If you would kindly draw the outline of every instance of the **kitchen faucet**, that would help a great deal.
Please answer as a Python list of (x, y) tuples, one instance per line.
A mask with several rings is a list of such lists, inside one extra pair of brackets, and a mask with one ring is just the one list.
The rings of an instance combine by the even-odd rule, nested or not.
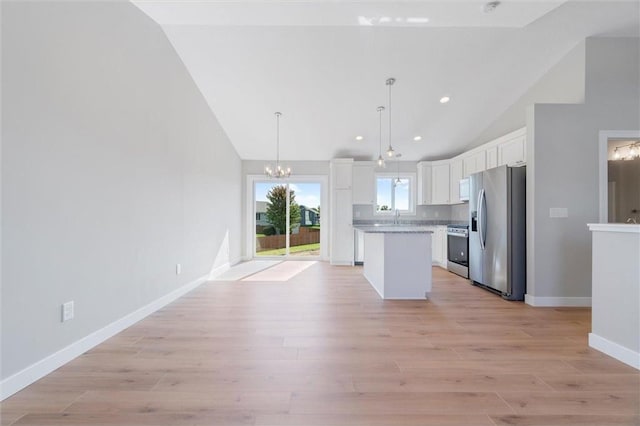
[(394, 217), (394, 224), (399, 224), (399, 219), (400, 213), (398, 209), (396, 207)]

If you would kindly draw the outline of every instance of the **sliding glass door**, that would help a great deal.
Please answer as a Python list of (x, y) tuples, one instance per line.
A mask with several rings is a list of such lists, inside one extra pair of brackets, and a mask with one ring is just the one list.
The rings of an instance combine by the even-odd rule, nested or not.
[(255, 180), (253, 190), (254, 198), (253, 202), (255, 215), (254, 237), (255, 257), (319, 257), (321, 250), (321, 222), (320, 218), (322, 186), (321, 182), (305, 181), (291, 181)]

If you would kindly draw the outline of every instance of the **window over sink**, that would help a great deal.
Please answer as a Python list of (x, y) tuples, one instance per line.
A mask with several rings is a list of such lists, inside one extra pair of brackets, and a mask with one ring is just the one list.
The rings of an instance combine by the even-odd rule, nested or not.
[(376, 176), (376, 195), (375, 214), (380, 215), (394, 215), (397, 209), (399, 214), (415, 214), (415, 190), (415, 174), (407, 173), (394, 174), (392, 173), (378, 173)]

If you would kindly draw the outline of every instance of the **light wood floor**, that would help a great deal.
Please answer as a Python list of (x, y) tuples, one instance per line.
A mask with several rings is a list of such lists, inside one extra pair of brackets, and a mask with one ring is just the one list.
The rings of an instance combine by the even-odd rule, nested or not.
[(287, 282), (213, 282), (205, 285), (73, 361), (2, 403), (2, 425), (258, 425), (262, 426), (407, 425), (640, 425), (640, 375), (637, 371), (588, 347), (587, 335), (590, 330), (590, 308), (533, 308), (518, 302), (507, 302), (439, 268), (434, 268), (434, 289), (430, 301), (382, 301), (361, 275), (361, 268), (333, 267), (319, 262)]

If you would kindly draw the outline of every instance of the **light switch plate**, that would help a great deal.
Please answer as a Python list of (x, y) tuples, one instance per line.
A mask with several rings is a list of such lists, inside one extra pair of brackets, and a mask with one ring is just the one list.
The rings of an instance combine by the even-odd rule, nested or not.
[(181, 264), (176, 264), (176, 275), (180, 275), (181, 273)]
[(549, 217), (552, 218), (564, 218), (568, 217), (568, 208), (563, 208), (557, 207), (555, 208), (550, 208), (549, 211)]

